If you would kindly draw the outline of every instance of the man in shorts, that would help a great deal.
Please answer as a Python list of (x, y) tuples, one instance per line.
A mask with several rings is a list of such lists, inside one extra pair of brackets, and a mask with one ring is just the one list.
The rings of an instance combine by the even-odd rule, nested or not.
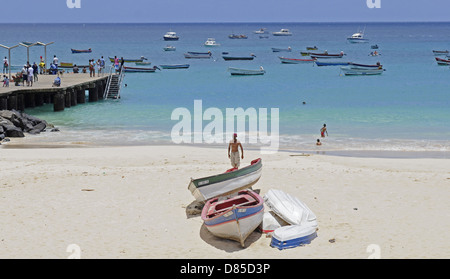
[[(235, 168), (239, 168), (240, 164), (240, 159), (243, 159), (244, 157), (242, 144), (237, 140), (237, 135), (238, 134), (234, 133), (233, 138), (234, 139), (230, 141), (228, 148), (228, 157), (230, 158), (232, 167)], [(241, 156), (240, 158), (239, 154), (240, 156), (238, 147), (240, 147), (242, 155)], [(230, 152), (231, 150), (231, 154)]]

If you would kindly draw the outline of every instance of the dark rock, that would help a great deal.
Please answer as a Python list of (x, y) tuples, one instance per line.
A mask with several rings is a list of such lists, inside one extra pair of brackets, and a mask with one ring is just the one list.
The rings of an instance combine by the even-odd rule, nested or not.
[(45, 130), (46, 126), (47, 126), (46, 123), (42, 122), (38, 124), (33, 127), (33, 130), (36, 130), (40, 132), (44, 130)]
[(9, 137), (24, 137), (24, 133), (23, 132), (20, 128), (13, 126), (6, 126), (8, 127), (3, 127), (7, 129), (6, 130), (5, 135)]

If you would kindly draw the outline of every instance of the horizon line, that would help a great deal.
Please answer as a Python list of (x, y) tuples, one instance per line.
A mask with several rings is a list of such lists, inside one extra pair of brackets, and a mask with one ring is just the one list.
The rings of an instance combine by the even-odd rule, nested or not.
[(215, 21), (193, 22), (195, 21), (189, 22), (30, 22), (26, 23), (16, 22), (0, 22), (0, 24), (57, 24), (299, 24), (322, 23), (326, 24), (333, 23), (347, 24), (362, 23), (450, 23), (450, 20), (446, 21), (302, 21), (304, 22), (296, 21), (272, 21), (274, 22), (266, 21), (250, 21), (246, 22), (244, 21), (240, 22), (236, 21), (235, 22), (219, 21)]

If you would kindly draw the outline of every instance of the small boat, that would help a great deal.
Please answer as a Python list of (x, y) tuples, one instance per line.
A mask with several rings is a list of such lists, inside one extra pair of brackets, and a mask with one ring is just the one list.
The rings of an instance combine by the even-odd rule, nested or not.
[(281, 61), (281, 63), (288, 64), (296, 64), (307, 63), (311, 63), (317, 60), (315, 59), (297, 59), (291, 58), (279, 57), (279, 58)]
[(259, 38), (262, 39), (266, 39), (270, 37), (267, 35), (260, 35)]
[(209, 52), (187, 52), (188, 54), (195, 55), (207, 55), (211, 56), (212, 55), (211, 51), (207, 51)]
[(351, 36), (347, 38), (347, 41), (351, 43), (368, 43), (369, 40), (364, 38), (364, 32), (360, 32), (362, 31), (355, 33)]
[(261, 28), (258, 30), (253, 32), (256, 34), (267, 34), (268, 33), (266, 29), (267, 28)]
[(186, 69), (190, 67), (190, 65), (188, 64), (172, 64), (168, 65), (161, 65), (159, 66), (163, 69)]
[(190, 59), (207, 59), (211, 58), (212, 54), (211, 52), (202, 53), (190, 52), (189, 52), (184, 54), (185, 58)]
[(381, 55), (378, 51), (374, 50), (376, 51), (370, 53), (369, 56), (380, 56)]
[(63, 62), (61, 62), (59, 66), (61, 68), (71, 68), (75, 65), (73, 63)]
[(124, 66), (124, 72), (132, 73), (152, 73), (156, 71), (157, 69), (160, 70), (160, 68), (156, 66), (151, 67), (153, 68), (134, 67), (130, 67)]
[(381, 75), (385, 70), (386, 69), (372, 68), (365, 68), (353, 67), (349, 66), (351, 67), (341, 67), (341, 69), (344, 73), (346, 75)]
[(377, 45), (373, 45), (372, 44), (371, 49), (379, 49), (379, 46)]
[(202, 211), (201, 217), (207, 229), (214, 235), (218, 237), (238, 241), (242, 247), (245, 247), (245, 239), (261, 224), (264, 212), (264, 199), (252, 190), (244, 190), (239, 192), (236, 196), (222, 200), (218, 198), (214, 198), (207, 201)]
[(301, 52), (299, 53), (303, 56), (310, 56), (310, 52)]
[(176, 49), (176, 47), (168, 45), (169, 46), (167, 46), (163, 48), (165, 52), (166, 51), (175, 51)]
[(318, 50), (318, 47), (314, 46), (315, 47), (306, 47), (306, 50)]
[(440, 55), (445, 55), (449, 54), (449, 51), (447, 50), (433, 50), (433, 54), (437, 56)]
[(268, 234), (273, 233), (274, 230), (283, 226), (288, 226), (289, 224), (287, 223), (272, 211), (269, 211), (264, 213), (263, 217), (262, 228), (262, 232)]
[[(143, 62), (144, 60), (148, 60), (148, 59), (142, 56), (140, 57), (142, 58), (136, 59), (124, 59), (124, 62), (131, 63), (139, 62)], [(114, 58), (110, 57), (109, 56), (109, 60), (112, 62), (110, 63), (114, 63)], [(121, 60), (121, 58), (119, 58), (119, 63)]]
[(233, 56), (223, 55), (222, 57), (225, 61), (238, 60), (253, 60), (256, 56), (253, 54), (248, 55), (250, 56)]
[(208, 38), (206, 42), (205, 41), (204, 46), (209, 47), (214, 47), (219, 46), (221, 45), (217, 43), (214, 38)]
[(260, 158), (252, 161), (250, 165), (239, 169), (233, 168), (228, 170), (224, 173), (206, 177), (195, 179), (191, 179), (188, 188), (197, 201), (204, 201), (215, 197), (229, 195), (238, 191), (249, 188), (253, 185), (260, 179), (262, 172), (262, 161)]
[(280, 31), (274, 32), (271, 34), (274, 36), (292, 36), (292, 33), (288, 30), (290, 29), (281, 29)]
[(435, 61), (436, 60), (438, 65), (442, 66), (446, 66), (450, 65), (450, 60), (446, 59), (438, 58), (440, 57), (435, 57)]
[(316, 60), (315, 62), (317, 66), (345, 66), (350, 64), (350, 62), (328, 62), (327, 60), (327, 62)]
[(288, 226), (283, 226), (274, 230), (272, 237), (270, 246), (276, 248), (280, 250), (302, 246), (311, 243), (312, 240), (317, 237), (317, 228), (308, 226), (296, 225), (292, 225)]
[(352, 66), (352, 68), (367, 68), (380, 69), (382, 68), (382, 64), (381, 66), (380, 62), (377, 62), (377, 64), (367, 65), (369, 64), (362, 64), (350, 62), (348, 64)]
[(291, 47), (287, 47), (289, 48), (272, 48), (272, 52), (290, 52), (292, 51)]
[(73, 54), (80, 53), (91, 53), (92, 51), (92, 49), (90, 48), (86, 50), (82, 50), (72, 49), (71, 50)]
[(169, 31), (171, 32), (167, 32), (163, 37), (164, 40), (167, 41), (175, 41), (179, 40), (179, 38), (176, 34), (176, 32)]
[(254, 70), (235, 68), (229, 67), (228, 70), (231, 74), (232, 75), (263, 75), (266, 73), (263, 67), (261, 66), (259, 70)]
[(135, 62), (135, 65), (139, 66), (150, 65), (151, 65), (151, 62)]
[(310, 53), (311, 58), (320, 58), (324, 59), (335, 58), (341, 58), (345, 55), (343, 51), (342, 51), (338, 54), (329, 54), (328, 52), (320, 53)]
[(228, 36), (230, 39), (246, 39), (249, 38), (245, 35), (241, 34), (241, 35), (232, 34)]

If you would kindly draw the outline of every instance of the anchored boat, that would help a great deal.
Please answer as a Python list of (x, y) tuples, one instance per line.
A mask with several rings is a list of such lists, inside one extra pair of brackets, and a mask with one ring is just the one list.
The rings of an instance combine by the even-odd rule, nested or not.
[(229, 67), (228, 70), (231, 74), (232, 75), (263, 75), (266, 73), (262, 66), (261, 66), (259, 70), (255, 70), (245, 69), (235, 68)]
[(80, 53), (91, 53), (92, 51), (92, 49), (90, 48), (86, 50), (82, 50), (72, 49), (71, 50), (73, 54)]
[(279, 58), (281, 61), (281, 63), (288, 64), (298, 64), (307, 63), (311, 63), (317, 60), (315, 59), (297, 59), (291, 58), (279, 57)]
[(225, 61), (236, 60), (253, 60), (256, 56), (253, 54), (248, 55), (250, 56), (233, 56), (223, 55), (222, 57)]
[(160, 68), (156, 66), (151, 67), (153, 68), (136, 67), (128, 67), (124, 66), (124, 72), (132, 73), (130, 72), (137, 73), (152, 73), (156, 71), (156, 70), (160, 70)]

